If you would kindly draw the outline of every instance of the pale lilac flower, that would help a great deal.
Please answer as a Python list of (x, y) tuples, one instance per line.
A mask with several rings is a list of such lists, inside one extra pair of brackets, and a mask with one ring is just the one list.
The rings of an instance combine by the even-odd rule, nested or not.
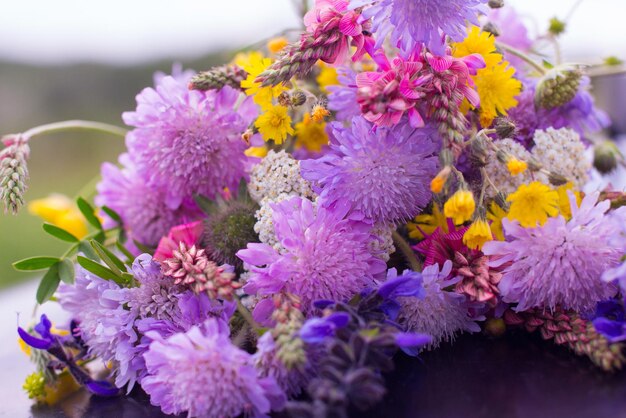
[(341, 67), (337, 69), (340, 84), (336, 85), (327, 86), (327, 90), (331, 93), (328, 96), (328, 109), (336, 112), (336, 120), (343, 121), (349, 121), (353, 118), (361, 114), (360, 107), (357, 101), (357, 92), (356, 73), (348, 67)]

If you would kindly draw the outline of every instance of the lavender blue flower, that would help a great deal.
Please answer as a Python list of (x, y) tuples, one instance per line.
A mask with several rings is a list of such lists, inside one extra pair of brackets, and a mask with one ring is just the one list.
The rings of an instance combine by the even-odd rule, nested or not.
[(438, 55), (445, 55), (445, 35), (449, 36), (455, 41), (461, 41), (466, 35), (467, 22), (479, 26), (478, 13), (484, 13), (488, 10), (485, 6), (486, 0), (351, 0), (350, 4), (351, 8), (368, 6), (363, 12), (363, 18), (372, 18), (372, 28), (377, 34), (377, 45), (380, 46), (387, 35), (391, 32), (391, 42), (405, 52), (410, 52), (418, 44), (423, 43), (434, 53)]
[[(332, 208), (319, 207), (315, 208), (311, 202), (298, 196), (273, 205), (273, 219), (276, 236), (285, 250), (280, 253), (267, 244), (251, 243), (237, 254), (250, 271), (250, 277), (244, 289), (247, 293), (265, 297), (283, 291), (296, 295), (301, 299), (303, 313), (308, 316), (313, 310), (313, 302), (319, 299), (347, 300), (365, 288), (374, 284), (374, 279), (386, 271), (386, 263), (369, 252), (368, 244), (371, 239), (371, 226), (362, 222), (346, 219), (347, 209), (339, 206)], [(264, 322), (273, 308), (271, 302), (259, 303), (255, 309), (254, 314), (257, 320)]]
[(191, 417), (232, 417), (242, 415), (257, 417), (266, 416), (270, 411), (281, 407), (286, 398), (272, 377), (259, 378), (253, 364), (253, 357), (230, 343), (228, 324), (215, 319), (209, 319), (204, 325), (204, 331), (195, 326), (185, 333), (177, 333), (164, 340), (158, 333), (147, 333), (154, 340), (144, 356), (149, 374), (142, 380), (142, 387), (150, 396), (152, 404), (160, 406), (165, 413), (174, 414), (185, 412)]
[(601, 280), (602, 273), (617, 265), (622, 254), (620, 249), (608, 243), (608, 239), (617, 228), (617, 222), (626, 223), (626, 213), (619, 211), (619, 218), (604, 214), (610, 209), (610, 202), (606, 200), (597, 203), (598, 193), (586, 195), (579, 208), (574, 197), (570, 192), (571, 220), (567, 221), (561, 216), (548, 219), (543, 226), (532, 228), (522, 228), (517, 221), (502, 220), (507, 241), (492, 241), (485, 244), (482, 251), (492, 259), (489, 264), (494, 267), (503, 266), (503, 277), (499, 284), (499, 290), (505, 302), (518, 303), (515, 311), (524, 311), (532, 307), (554, 309), (558, 306), (580, 312), (592, 310), (598, 302), (609, 298), (616, 293), (617, 287)]
[(356, 117), (349, 128), (344, 128), (341, 123), (333, 123), (330, 150), (327, 154), (316, 160), (306, 160), (301, 162), (301, 173), (304, 178), (312, 182), (324, 206), (349, 206), (351, 211), (375, 222), (390, 223), (407, 220), (418, 214), (428, 203), (432, 196), (429, 186), (431, 179), (436, 175), (438, 164), (436, 153), (438, 146), (433, 138), (435, 134), (428, 128), (414, 129), (407, 123), (401, 123), (390, 129), (380, 127), (376, 128), (362, 117)]
[(355, 117), (361, 115), (360, 107), (357, 101), (357, 92), (358, 88), (356, 82), (356, 72), (348, 67), (341, 67), (337, 69), (338, 75), (338, 80), (341, 84), (335, 85), (327, 86), (327, 90), (331, 93), (328, 96), (328, 109), (336, 112), (336, 120), (341, 121), (350, 121)]
[(623, 301), (610, 300), (599, 302), (596, 308), (595, 314), (592, 322), (596, 331), (604, 336), (612, 343), (618, 342), (626, 340), (626, 313), (624, 309)]
[(137, 109), (133, 112), (125, 112), (122, 117), (127, 124), (136, 127), (126, 136), (126, 144), (137, 168), (137, 172), (151, 188), (161, 190), (164, 195), (165, 204), (172, 209), (176, 209), (186, 200), (198, 193), (213, 198), (226, 187), (234, 191), (245, 174), (251, 160), (243, 154), (247, 144), (241, 140), (241, 135), (256, 118), (257, 110), (250, 97), (238, 103), (240, 92), (227, 86), (218, 91), (214, 90), (204, 92), (187, 89), (188, 78), (164, 76), (158, 79), (155, 88), (146, 88), (137, 97)]

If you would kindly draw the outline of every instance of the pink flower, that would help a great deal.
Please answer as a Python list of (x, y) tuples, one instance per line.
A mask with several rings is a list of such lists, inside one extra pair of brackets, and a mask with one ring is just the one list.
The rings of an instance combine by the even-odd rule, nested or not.
[(189, 247), (198, 244), (204, 230), (202, 221), (197, 221), (189, 223), (176, 226), (171, 228), (167, 236), (161, 238), (153, 258), (158, 261), (163, 261), (173, 257), (173, 252), (178, 249), (181, 242), (185, 243)]

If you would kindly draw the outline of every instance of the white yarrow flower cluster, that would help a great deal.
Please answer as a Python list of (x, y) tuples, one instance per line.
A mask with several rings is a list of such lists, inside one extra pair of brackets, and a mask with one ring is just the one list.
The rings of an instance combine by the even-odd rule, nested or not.
[(561, 175), (572, 181), (577, 188), (582, 188), (588, 180), (588, 172), (591, 168), (591, 164), (585, 154), (585, 148), (578, 133), (570, 129), (564, 128), (559, 129), (549, 128), (548, 129), (535, 131), (534, 136), (535, 145), (531, 153), (546, 169)]

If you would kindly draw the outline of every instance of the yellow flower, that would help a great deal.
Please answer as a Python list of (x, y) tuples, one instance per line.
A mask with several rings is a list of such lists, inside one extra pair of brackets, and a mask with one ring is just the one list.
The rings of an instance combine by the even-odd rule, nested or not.
[(487, 213), (487, 219), (491, 221), (490, 227), (493, 235), (495, 239), (503, 241), (505, 239), (503, 231), (502, 223), (502, 219), (507, 216), (507, 212), (503, 209), (494, 201), (491, 204)]
[(295, 125), (296, 140), (295, 144), (296, 148), (305, 148), (310, 151), (317, 152), (321, 151), (322, 147), (328, 144), (328, 136), (325, 129), (327, 124), (323, 123), (317, 123), (313, 121), (310, 114), (306, 113), (304, 116), (302, 121)]
[(268, 152), (267, 148), (264, 146), (260, 146), (262, 147), (251, 147), (245, 150), (244, 152), (245, 156), (262, 158), (266, 156)]
[(568, 190), (572, 191), (576, 199), (577, 206), (581, 206), (580, 205), (582, 199), (580, 191), (575, 191), (573, 183), (569, 182), (568, 183), (557, 188), (556, 190), (558, 194), (559, 202), (559, 206), (560, 212), (563, 216), (567, 220), (571, 219), (572, 214), (569, 197)]
[(461, 58), (471, 54), (480, 54), (486, 62), (486, 68), (496, 65), (503, 59), (503, 55), (496, 53), (495, 38), (491, 33), (483, 32), (476, 26), (469, 27), (468, 36), (462, 42), (454, 43), (453, 46), (453, 57)]
[(255, 61), (262, 60), (263, 56), (261, 52), (257, 51), (249, 51), (247, 52), (241, 52), (235, 55), (233, 62), (236, 65), (244, 69), (251, 65), (251, 63)]
[(256, 121), (255, 124), (265, 141), (274, 140), (275, 143), (280, 144), (286, 139), (287, 135), (293, 135), (294, 131), (291, 125), (291, 117), (289, 116), (287, 107), (278, 105), (269, 107)]
[(254, 54), (252, 52), (246, 61), (241, 58), (242, 67), (248, 74), (246, 79), (241, 82), (241, 88), (245, 90), (246, 94), (253, 97), (254, 102), (258, 104), (263, 110), (272, 106), (272, 99), (278, 97), (286, 88), (281, 84), (273, 87), (269, 86), (262, 88), (261, 84), (255, 81), (257, 77), (267, 69), (272, 63), (271, 58), (265, 58), (259, 53)]
[(475, 208), (475, 203), (473, 194), (469, 191), (464, 189), (459, 189), (444, 203), (444, 215), (448, 218), (452, 218), (455, 224), (460, 224), (472, 218)]
[(50, 196), (32, 201), (28, 204), (28, 209), (31, 214), (38, 216), (44, 220), (67, 231), (76, 237), (80, 239), (86, 236), (88, 232), (86, 221), (79, 210), (69, 198), (63, 195), (57, 194), (51, 194)]
[(463, 242), (468, 248), (477, 250), (481, 250), (484, 243), (493, 239), (491, 230), (486, 220), (479, 218), (472, 223), (463, 236)]
[(323, 122), (326, 116), (330, 115), (330, 111), (327, 110), (324, 106), (320, 104), (317, 104), (313, 106), (313, 108), (311, 114), (312, 120), (319, 123)]
[(320, 61), (319, 68), (320, 66), (320, 72), (316, 79), (317, 83), (318, 83), (321, 90), (324, 94), (329, 94), (329, 91), (327, 89), (328, 86), (336, 85), (340, 84), (338, 79), (338, 75), (337, 70), (333, 67), (326, 64)]
[(279, 53), (283, 48), (287, 46), (289, 42), (288, 41), (285, 37), (277, 37), (269, 40), (267, 44), (267, 47), (270, 52), (270, 53), (275, 54)]
[(516, 159), (518, 158), (512, 157), (514, 158), (509, 159), (507, 163), (507, 168), (512, 176), (516, 176), (522, 173), (526, 170), (528, 166), (526, 162)]
[(415, 239), (424, 239), (426, 235), (432, 234), (437, 228), (441, 228), (444, 233), (449, 233), (448, 226), (446, 217), (443, 214), (438, 204), (434, 203), (432, 209), (432, 214), (421, 214), (415, 217), (414, 221), (407, 224), (409, 232), (409, 237)]
[(478, 70), (476, 75), (472, 77), (476, 85), (477, 91), (480, 98), (480, 108), (479, 110), (480, 122), (483, 127), (489, 127), (497, 115), (507, 115), (507, 110), (516, 106), (518, 102), (515, 98), (521, 91), (522, 85), (520, 81), (513, 78), (515, 71), (513, 67), (508, 66), (507, 61), (497, 65)]
[(441, 192), (447, 180), (451, 170), (449, 166), (445, 166), (436, 176), (431, 182), (430, 187), (432, 192), (437, 194)]
[(520, 185), (517, 191), (508, 196), (507, 201), (511, 202), (510, 209), (507, 218), (513, 220), (518, 220), (523, 227), (535, 227), (537, 224), (542, 225), (547, 221), (548, 217), (556, 216), (559, 212), (559, 198), (558, 193), (545, 184), (536, 181), (526, 185), (524, 184)]

